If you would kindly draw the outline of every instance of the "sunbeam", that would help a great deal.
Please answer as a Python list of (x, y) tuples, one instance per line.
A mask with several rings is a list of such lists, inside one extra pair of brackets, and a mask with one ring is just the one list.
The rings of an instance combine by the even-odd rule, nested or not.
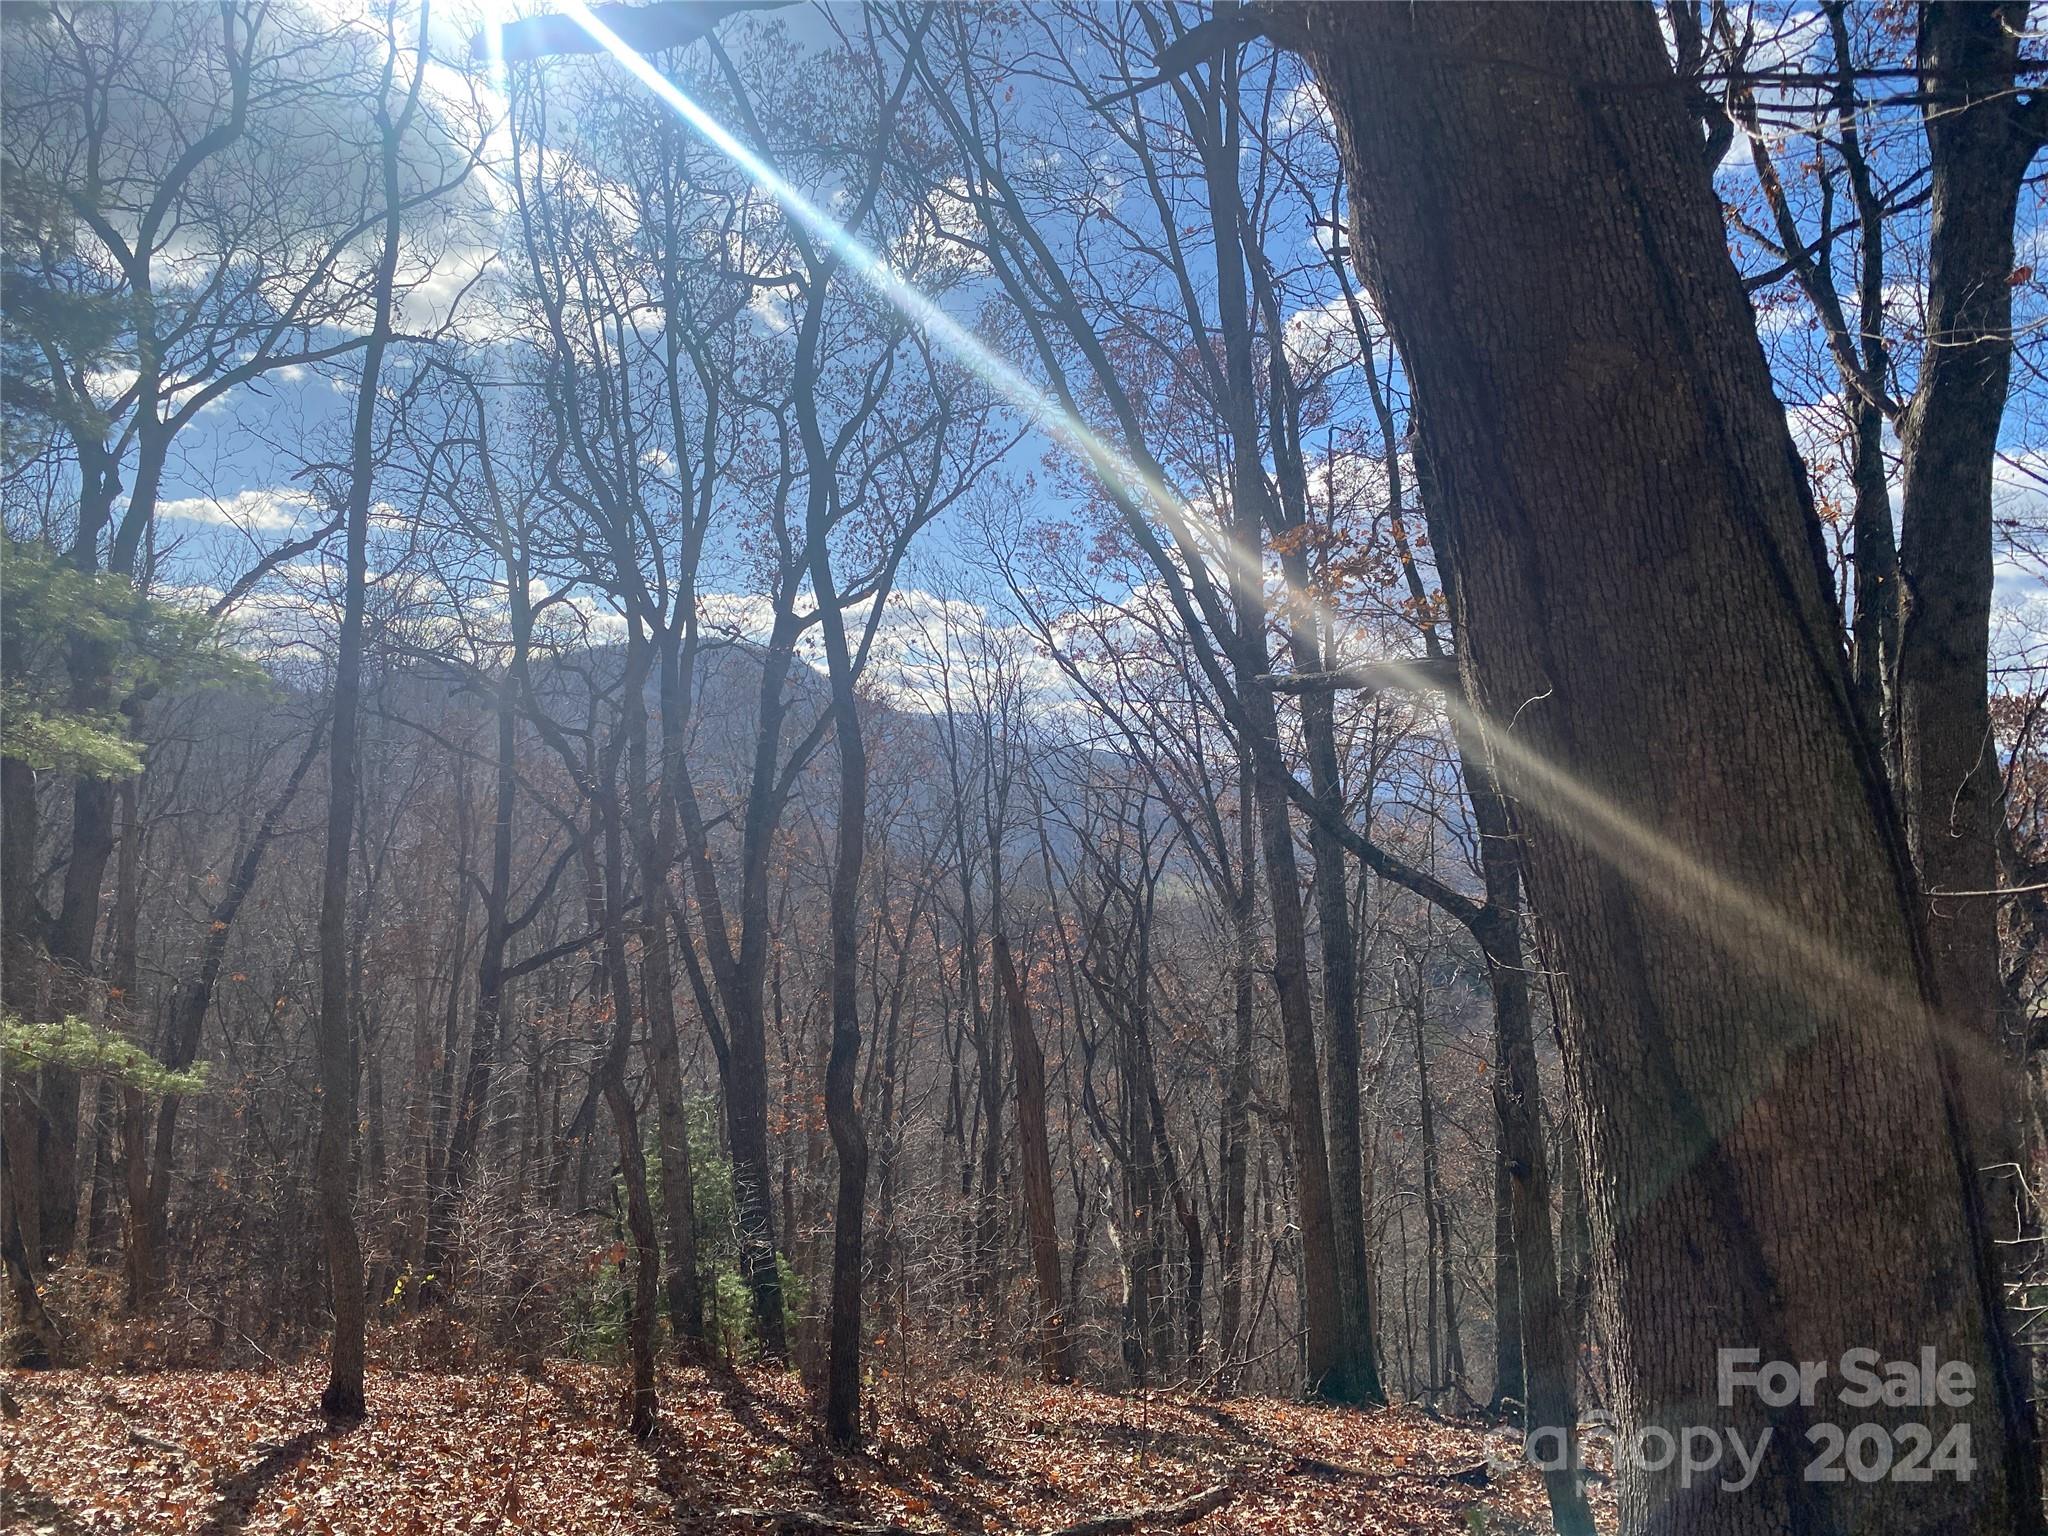
[[(1870, 1023), (1941, 1028), (1916, 989), (1872, 973), (1826, 942), (1765, 894), (1722, 872), (1528, 744), (1511, 723), (1492, 720), (1455, 689), (1443, 694), (1443, 708), (1458, 724), (1482, 735), (1516, 797), (1589, 850), (1643, 895), (1736, 963), (1767, 969), (1789, 988), (1839, 1000), (1845, 991), (1868, 1007)], [(1196, 559), (1191, 530), (1209, 519), (1161, 479), (1130, 459), (893, 269), (887, 260), (806, 196), (578, 0), (564, 0), (566, 14), (783, 208), (1008, 403), (1084, 458), (1104, 481), (1152, 505), (1182, 532), (1181, 553)], [(1226, 532), (1212, 547), (1238, 581), (1282, 582), (1287, 596), (1340, 633), (1352, 627), (1325, 599), (1296, 587)], [(1940, 1029), (1964, 1053), (1985, 1049), (1968, 1031)], [(1409, 680), (1417, 692), (1433, 690), (1438, 683), (1417, 671)], [(1787, 1054), (1805, 1041), (1797, 1032), (1786, 1033)], [(1808, 1038), (1817, 1024), (1817, 1009), (1807, 1015)], [(1403, 663), (1376, 664), (1399, 675)]]

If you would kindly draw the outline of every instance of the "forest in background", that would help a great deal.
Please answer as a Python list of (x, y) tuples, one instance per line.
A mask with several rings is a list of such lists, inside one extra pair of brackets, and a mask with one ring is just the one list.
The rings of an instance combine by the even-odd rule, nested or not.
[[(233, 0), (0, 10), (5, 182), (0, 767), (7, 1364), (127, 1372), (264, 1369), (339, 1425), (379, 1414), (380, 1372), (562, 1371), (646, 1447), (678, 1432), (712, 1381), (748, 1379), (836, 1453), (889, 1443), (921, 1392), (1015, 1402), (1025, 1379), (1198, 1402), (1298, 1396), (1475, 1425), (1681, 1424), (1731, 1342), (1793, 1360), (1936, 1347), (1978, 1373), (1966, 1490), (1811, 1489), (1785, 1447), (1750, 1493), (1702, 1504), (1654, 1470), (1616, 1483), (1623, 1529), (1743, 1532), (1769, 1510), (1805, 1529), (2014, 1530), (2037, 1525), (2043, 934), (2048, 932), (2040, 216), (2041, 48), (2024, 6), (1639, 7), (649, 4), (537, 17)], [(1557, 1530), (1590, 1531), (1607, 1484), (1563, 1467), (1540, 1483)], [(1301, 1418), (1288, 1455), (1370, 1478)], [(1459, 1488), (1477, 1442), (1456, 1440), (1432, 1486)], [(928, 1489), (890, 1517), (957, 1527)], [(1730, 1421), (1798, 1428), (1764, 1404)]]

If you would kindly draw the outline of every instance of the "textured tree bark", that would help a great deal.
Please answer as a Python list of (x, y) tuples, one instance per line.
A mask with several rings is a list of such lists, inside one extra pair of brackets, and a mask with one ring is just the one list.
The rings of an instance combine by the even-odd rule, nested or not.
[(1004, 992), (1017, 1080), (1016, 1095), (1020, 1174), (1024, 1192), (1033, 1262), (1039, 1297), (1041, 1361), (1047, 1381), (1069, 1381), (1073, 1374), (1071, 1342), (1065, 1315), (1046, 1114), (1045, 1058), (1031, 1021), (1027, 1000), (1016, 972), (1006, 935), (999, 933), (994, 938), (994, 958), (999, 984)]
[[(1623, 1528), (1636, 1532), (2005, 1532), (2039, 1525), (2031, 1433), (2004, 1331), (1952, 1075), (1935, 1041), (1917, 896), (1880, 763), (1859, 722), (1804, 481), (1652, 12), (1634, 7), (1324, 6), (1273, 9), (1271, 26), (1308, 56), (1335, 116), (1354, 205), (1356, 246), (1409, 366), (1424, 443), (1458, 532), (1453, 559), (1467, 621), (1460, 656), (1487, 747), (1527, 834), (1531, 890), (1555, 933), (1577, 1006), (1563, 1029), (1568, 1083), (1583, 1133), (1602, 1296), (1623, 1428), (1713, 1426), (1772, 1435), (1755, 1481), (1738, 1493), (1638, 1467), (1620, 1482)], [(1719, 1350), (1755, 1348), (1764, 1360), (1836, 1360), (1858, 1346), (1909, 1360), (1924, 1346), (1971, 1368), (1979, 1390), (1960, 1408), (1772, 1408), (1748, 1391), (1717, 1404)], [(1809, 1482), (1812, 1422), (1902, 1422), (1968, 1428), (1977, 1469), (1967, 1482)]]
[(2024, 5), (1925, 5), (1920, 10), (1919, 53), (1931, 176), (1928, 282), (1929, 333), (1918, 386), (1901, 427), (1904, 463), (1900, 553), (1903, 613), (1898, 676), (1901, 788), (1911, 844), (1928, 902), (1928, 923), (1943, 1029), (1958, 1053), (1968, 1096), (1974, 1158), (1981, 1169), (2011, 1164), (2018, 1154), (2012, 1068), (2000, 1042), (1997, 908), (1991, 898), (1948, 894), (1995, 889), (2003, 780), (1990, 722), (1987, 672), (1994, 573), (1993, 472), (2011, 365), (2015, 214), (2022, 180), (2039, 146), (2042, 99), (2023, 99), (2016, 91), (2016, 62), (2027, 13)]

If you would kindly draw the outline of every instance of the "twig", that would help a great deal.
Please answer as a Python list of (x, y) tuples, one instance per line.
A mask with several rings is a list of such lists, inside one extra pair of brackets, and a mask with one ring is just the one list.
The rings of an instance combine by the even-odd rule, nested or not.
[(1096, 1517), (1049, 1532), (1046, 1536), (1120, 1536), (1147, 1526), (1164, 1526), (1176, 1528), (1190, 1524), (1218, 1510), (1236, 1494), (1236, 1483), (1225, 1481), (1181, 1503), (1160, 1508), (1133, 1511)]
[(201, 1319), (232, 1330), (260, 1356), (274, 1368), (278, 1365), (277, 1361), (272, 1357), (252, 1338), (238, 1326), (199, 1307), (186, 1292), (180, 1292), (177, 1297), (185, 1306)]
[(805, 1511), (740, 1508), (722, 1511), (718, 1518), (722, 1521), (760, 1522), (771, 1536), (924, 1536), (912, 1527), (895, 1522), (867, 1523)]
[[(1168, 1506), (1101, 1515), (1047, 1532), (1044, 1536), (1122, 1536), (1146, 1527), (1180, 1528), (1217, 1511), (1236, 1494), (1236, 1482), (1227, 1480), (1184, 1501)], [(896, 1522), (869, 1523), (801, 1510), (731, 1509), (720, 1512), (720, 1520), (759, 1522), (771, 1536), (923, 1536), (916, 1528)]]

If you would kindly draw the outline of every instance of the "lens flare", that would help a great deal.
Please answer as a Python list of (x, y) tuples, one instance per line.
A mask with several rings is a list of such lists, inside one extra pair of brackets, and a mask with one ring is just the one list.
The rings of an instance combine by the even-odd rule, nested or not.
[[(1536, 750), (1508, 723), (1491, 720), (1453, 689), (1443, 695), (1445, 711), (1461, 726), (1481, 733), (1515, 795), (1578, 841), (1643, 895), (1741, 965), (1769, 969), (1782, 984), (1808, 991), (1822, 1007), (1807, 1015), (1802, 1027), (1815, 1031), (1822, 1015), (1838, 1018), (1844, 996), (1869, 1008), (1872, 1028), (1908, 1020), (1937, 1026), (1911, 981), (1878, 975), (1825, 941), (1766, 895), (1726, 875)], [(1280, 579), (1289, 599), (1339, 633), (1350, 627), (1325, 599), (1297, 588), (1156, 476), (1131, 460), (890, 266), (887, 260), (811, 200), (594, 15), (581, 0), (565, 0), (564, 12), (777, 203), (1002, 399), (1085, 459), (1105, 484), (1153, 505), (1184, 535), (1182, 554), (1193, 559), (1192, 530), (1205, 525), (1218, 527), (1220, 537), (1208, 543), (1238, 581), (1264, 584)], [(1943, 1029), (1953, 1048), (1968, 1054), (1990, 1048), (1965, 1029)], [(1417, 692), (1438, 686), (1418, 672), (1410, 679)], [(1788, 1032), (1786, 1054), (1804, 1042)], [(1402, 662), (1380, 664), (1398, 673)]]
[(895, 271), (885, 259), (817, 205), (598, 18), (581, 0), (565, 0), (564, 13), (575, 19), (607, 51), (710, 143), (734, 162), (793, 219), (842, 258), (855, 271), (1008, 404), (1026, 414), (1066, 446), (1081, 454), (1101, 476), (1172, 508), (1185, 505), (1180, 498), (1128, 460), (1064, 408), (1059, 401), (986, 345), (938, 304)]

